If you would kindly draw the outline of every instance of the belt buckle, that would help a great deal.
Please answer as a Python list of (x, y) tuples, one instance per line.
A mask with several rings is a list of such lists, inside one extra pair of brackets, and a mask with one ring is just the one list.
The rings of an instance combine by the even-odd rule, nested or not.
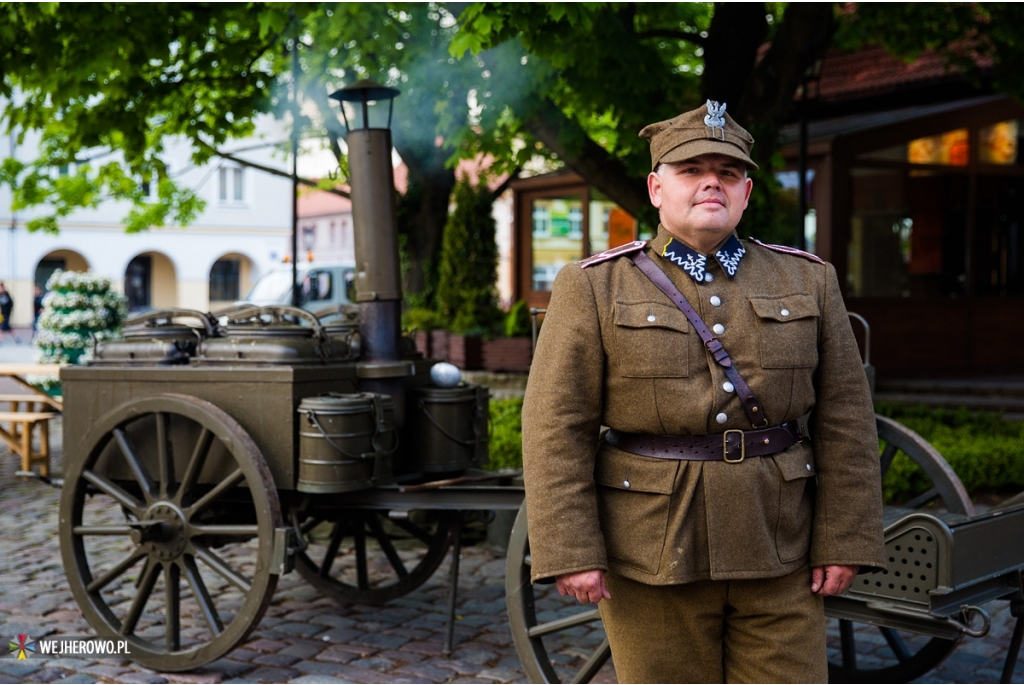
[[(744, 431), (737, 429), (728, 429), (723, 434), (723, 458), (726, 463), (740, 463), (744, 461), (745, 457), (745, 450)], [(739, 434), (740, 454), (739, 459), (729, 459), (728, 438), (730, 433)]]

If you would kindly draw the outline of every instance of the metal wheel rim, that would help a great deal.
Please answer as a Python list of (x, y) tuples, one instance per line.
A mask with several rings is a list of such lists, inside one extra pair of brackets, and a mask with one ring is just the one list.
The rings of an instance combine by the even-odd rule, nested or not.
[[(275, 528), (282, 527), (279, 501), (270, 471), (256, 444), (238, 423), (215, 405), (188, 395), (164, 394), (126, 402), (108, 413), (86, 434), (69, 463), (60, 503), (60, 540), (62, 557), (70, 588), (85, 618), (101, 637), (128, 640), (132, 660), (154, 669), (173, 672), (194, 669), (222, 657), (241, 643), (258, 623), (271, 600), (277, 580), (270, 566)], [(134, 552), (96, 579), (84, 540), (98, 535), (119, 536), (127, 526), (94, 526), (110, 529), (99, 533), (81, 524), (88, 484), (120, 502), (127, 496), (127, 510), (149, 512), (162, 503), (169, 506), (189, 502), (215, 440), (236, 462), (232, 476), (208, 491), (208, 495), (179, 508), (187, 516), (185, 527), (167, 545), (179, 544), (183, 551), (171, 559), (159, 558), (128, 534)], [(158, 444), (157, 475), (149, 472), (138, 453), (129, 458), (121, 451), (125, 463), (136, 471), (140, 492), (150, 491), (140, 500), (119, 488), (112, 480), (91, 470), (111, 441), (118, 441), (132, 423), (153, 415)], [(256, 519), (255, 524), (216, 527), (191, 521), (222, 496), (247, 483)], [(214, 535), (218, 538), (254, 538), (258, 544), (257, 561), (250, 579), (212, 551)], [(181, 475), (175, 472), (168, 433), (172, 415), (196, 423), (201, 428), (193, 451), (188, 458), (189, 467)], [(138, 618), (151, 598), (154, 586), (162, 577), (165, 582), (164, 640), (162, 645), (135, 633)], [(181, 589), (183, 582), (206, 620), (212, 639), (181, 649)], [(139, 563), (144, 562), (137, 587), (141, 589), (121, 619), (104, 597), (104, 589)], [(216, 573), (243, 592), (244, 599), (225, 625), (225, 611), (210, 596), (201, 575), (201, 568)], [(180, 475), (188, 486), (177, 480), (174, 496), (168, 483)], [(166, 612), (166, 606), (176, 606), (175, 612)], [(202, 543), (207, 535), (211, 545)]]
[[(879, 630), (895, 663), (890, 665), (862, 668), (857, 665), (857, 649), (856, 624), (846, 619), (839, 619), (840, 644), (840, 662), (829, 661), (829, 681), (839, 683), (888, 682), (908, 682), (925, 674), (940, 664), (956, 648), (960, 640), (932, 638), (913, 651), (897, 630), (881, 627), (872, 627), (867, 630)], [(879, 439), (885, 443), (880, 452), (883, 478), (896, 456), (902, 452), (923, 470), (934, 486), (921, 497), (916, 498), (918, 506), (926, 506), (939, 499), (949, 512), (969, 516), (974, 514), (973, 505), (961, 481), (938, 451), (911, 429), (889, 418), (875, 415)]]
[[(513, 526), (508, 547), (506, 566), (506, 601), (510, 628), (514, 644), (525, 674), (532, 683), (562, 683), (555, 669), (543, 640), (545, 636), (575, 627), (601, 621), (598, 609), (581, 607), (579, 612), (571, 617), (539, 623), (536, 610), (534, 587), (530, 580), (530, 567), (527, 512), (525, 502), (520, 509)], [(612, 655), (606, 637), (575, 674), (571, 681), (575, 683), (590, 682)]]
[[(319, 513), (309, 517), (301, 527), (303, 535), (322, 522), (335, 522), (323, 560), (318, 562), (304, 550), (295, 555), (295, 568), (301, 577), (322, 593), (342, 605), (358, 604), (381, 605), (411, 592), (428, 580), (443, 560), (451, 544), (460, 512), (450, 511), (431, 512), (436, 518), (436, 529), (432, 532), (408, 521), (388, 522), (426, 545), (425, 551), (410, 568), (392, 544), (392, 539), (386, 530), (386, 512), (352, 510), (346, 510), (339, 512)], [(354, 581), (331, 574), (338, 555), (351, 550), (355, 552), (356, 576)], [(382, 557), (387, 563), (385, 577), (372, 578), (370, 569)], [(376, 544), (376, 548), (366, 545), (372, 539)], [(377, 556), (377, 560), (369, 558), (370, 552)]]

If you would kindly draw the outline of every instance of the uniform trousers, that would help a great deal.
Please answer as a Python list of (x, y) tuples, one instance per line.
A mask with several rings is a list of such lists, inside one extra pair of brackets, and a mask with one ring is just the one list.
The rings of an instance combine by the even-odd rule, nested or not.
[(640, 583), (610, 572), (605, 575), (611, 599), (601, 600), (599, 607), (611, 648), (616, 673), (620, 683), (826, 683), (827, 675), (823, 598), (810, 592), (810, 567), (779, 578), (743, 580), (699, 581), (681, 585), (654, 586)]

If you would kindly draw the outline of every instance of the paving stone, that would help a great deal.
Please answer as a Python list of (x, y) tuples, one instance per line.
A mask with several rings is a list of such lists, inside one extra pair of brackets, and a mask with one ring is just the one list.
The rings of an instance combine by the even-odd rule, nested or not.
[(299, 643), (301, 644), (290, 644), (287, 648), (280, 650), (279, 654), (283, 655), (292, 656), (302, 659), (311, 657), (318, 653), (323, 649), (323, 644), (315, 646)]
[(406, 651), (402, 650), (387, 650), (379, 652), (375, 656), (378, 658), (387, 659), (398, 664), (417, 663), (425, 659), (425, 655)]
[(11, 685), (25, 683), (22, 679), (12, 676), (0, 673), (0, 685)]
[(410, 642), (407, 638), (395, 635), (389, 635), (381, 633), (373, 633), (375, 634), (365, 635), (352, 640), (357, 643), (370, 645), (384, 649), (396, 649)]
[(8, 658), (0, 659), (0, 673), (17, 677), (23, 677), (35, 672), (43, 668), (36, 662), (32, 662), (28, 660), (17, 660)]
[(332, 663), (320, 661), (300, 661), (292, 666), (293, 669), (305, 674), (322, 674), (329, 675), (336, 674), (343, 665), (336, 663)]
[(326, 631), (323, 634), (316, 636), (324, 642), (339, 643), (345, 643), (353, 641), (365, 635), (363, 632), (353, 628), (337, 627)]
[(324, 684), (328, 685), (337, 684), (348, 684), (353, 683), (353, 681), (345, 680), (331, 676), (323, 675), (304, 675), (287, 682), (294, 684), (311, 684), (309, 685)]
[(252, 664), (243, 661), (239, 661), (234, 658), (235, 652), (231, 653), (232, 658), (228, 659), (218, 659), (209, 663), (202, 670), (213, 671), (223, 674), (224, 678), (232, 678), (247, 671), (252, 670)]
[(259, 639), (246, 643), (245, 648), (258, 652), (276, 652), (287, 647), (289, 643), (280, 640)]
[(383, 674), (370, 670), (350, 667), (346, 665), (337, 667), (340, 669), (338, 676), (349, 679), (356, 683), (415, 683), (421, 681), (399, 675)]
[(378, 655), (370, 658), (360, 659), (350, 662), (349, 666), (374, 670), (382, 672), (388, 671), (394, 668), (395, 662), (389, 659), (383, 658)]
[(397, 669), (397, 673), (406, 674), (424, 681), (429, 682), (441, 683), (450, 681), (455, 675), (454, 671), (440, 666), (422, 663), (406, 666)]
[(291, 669), (271, 667), (261, 667), (245, 675), (243, 682), (256, 683), (282, 683), (290, 681), (291, 679), (299, 676), (299, 672)]
[(81, 669), (81, 672), (100, 678), (112, 679), (127, 671), (127, 669), (118, 667), (101, 664), (97, 664)]
[(282, 634), (303, 637), (309, 637), (315, 635), (324, 631), (324, 627), (320, 625), (294, 622), (289, 622), (276, 625), (274, 630)]
[(163, 677), (168, 678), (171, 682), (192, 684), (197, 685), (207, 685), (221, 683), (226, 676), (222, 673), (211, 671), (204, 667), (199, 670), (190, 672), (166, 673), (161, 674)]
[(301, 660), (301, 657), (282, 654), (262, 654), (253, 659), (252, 663), (263, 666), (281, 667), (286, 668)]
[(67, 684), (87, 684), (96, 683), (97, 681), (89, 676), (84, 674), (76, 674), (52, 682), (56, 683)]
[(153, 674), (132, 672), (127, 672), (114, 679), (115, 682), (120, 683), (146, 685), (157, 685), (167, 683), (167, 679), (161, 676)]

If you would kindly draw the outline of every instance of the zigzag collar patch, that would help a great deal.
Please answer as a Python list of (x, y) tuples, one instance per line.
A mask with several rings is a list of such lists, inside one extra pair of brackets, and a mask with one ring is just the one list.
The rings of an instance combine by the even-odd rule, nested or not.
[[(678, 266), (698, 282), (704, 282), (707, 269), (707, 256), (692, 249), (674, 238), (672, 238), (662, 251), (661, 255)], [(727, 275), (731, 278), (737, 273), (739, 265), (746, 251), (734, 234), (732, 235), (719, 250), (713, 254)]]

